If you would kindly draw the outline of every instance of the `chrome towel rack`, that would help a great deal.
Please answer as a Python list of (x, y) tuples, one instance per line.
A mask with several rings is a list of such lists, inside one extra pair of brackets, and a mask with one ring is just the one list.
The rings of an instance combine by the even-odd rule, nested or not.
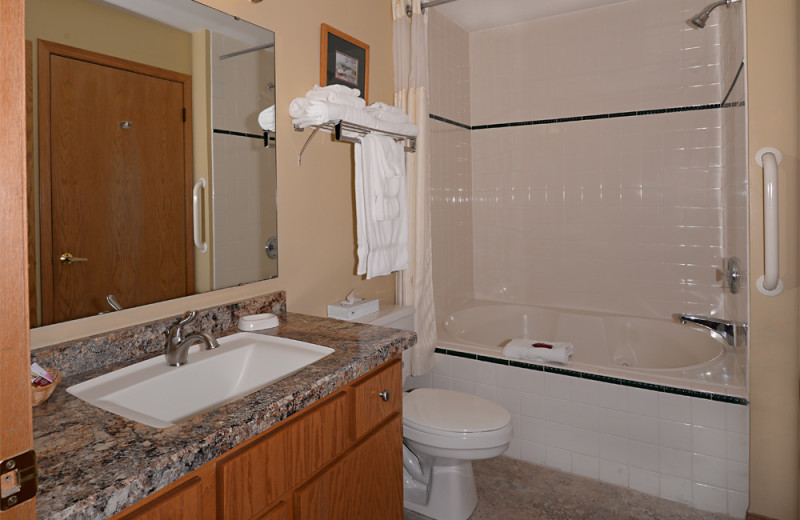
[[(341, 120), (336, 121), (331, 121), (318, 125), (309, 125), (308, 128), (313, 128), (312, 132), (307, 139), (298, 155), (298, 165), (301, 165), (302, 156), (310, 142), (320, 130), (331, 132), (334, 140), (353, 143), (360, 143), (360, 138), (371, 133), (379, 135), (389, 136), (398, 142), (405, 142), (404, 147), (404, 151), (413, 153), (416, 152), (416, 136), (381, 130), (362, 125)], [(295, 131), (303, 132), (306, 127), (294, 126)], [(345, 132), (359, 136), (345, 135)]]

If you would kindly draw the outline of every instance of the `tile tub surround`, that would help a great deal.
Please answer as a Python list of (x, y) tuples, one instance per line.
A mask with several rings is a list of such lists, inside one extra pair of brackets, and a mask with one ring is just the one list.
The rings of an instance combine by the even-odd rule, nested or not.
[[(107, 518), (271, 427), (283, 419), (326, 396), (410, 347), (416, 342), (415, 333), (290, 313), (279, 314), (279, 330), (264, 333), (332, 347), (336, 352), (293, 375), (250, 395), (171, 428), (159, 430), (131, 421), (89, 405), (66, 392), (68, 387), (144, 358), (161, 354), (158, 347), (151, 349), (147, 354), (83, 372), (68, 374), (48, 401), (34, 409), (34, 443), (39, 459), (39, 491), (37, 495), (37, 518), (54, 520), (101, 519)], [(228, 327), (220, 336), (238, 331)], [(142, 352), (134, 349), (134, 356)]]
[(411, 380), (411, 387), (428, 386), (466, 392), (489, 399), (508, 409), (512, 416), (514, 435), (506, 455), (511, 457), (592, 478), (686, 504), (698, 509), (744, 518), (748, 501), (748, 407), (744, 405), (608, 383), (556, 373), (498, 364), (436, 353), (433, 372)]

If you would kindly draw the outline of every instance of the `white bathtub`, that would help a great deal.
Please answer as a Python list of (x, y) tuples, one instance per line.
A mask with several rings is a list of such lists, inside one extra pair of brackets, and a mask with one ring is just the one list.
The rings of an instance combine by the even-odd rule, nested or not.
[(540, 364), (576, 371), (676, 387), (739, 396), (745, 396), (744, 348), (733, 349), (717, 334), (695, 326), (680, 324), (676, 321), (480, 301), (476, 301), (445, 317), (438, 328), (439, 348), (503, 359), (502, 348), (510, 339), (521, 338), (548, 342), (563, 341), (574, 343), (574, 353), (568, 364)]

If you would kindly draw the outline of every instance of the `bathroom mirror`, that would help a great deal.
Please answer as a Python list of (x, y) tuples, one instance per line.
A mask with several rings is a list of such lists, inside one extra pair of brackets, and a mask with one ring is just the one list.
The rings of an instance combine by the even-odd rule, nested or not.
[(277, 277), (274, 33), (191, 0), (26, 0), (26, 33), (28, 62), (29, 222), (30, 325), (45, 325)]

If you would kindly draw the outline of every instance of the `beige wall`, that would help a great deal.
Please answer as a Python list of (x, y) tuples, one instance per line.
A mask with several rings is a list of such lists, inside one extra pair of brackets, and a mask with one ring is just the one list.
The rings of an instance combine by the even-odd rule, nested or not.
[(206, 4), (275, 31), (276, 35), (276, 75), (278, 156), (278, 223), (280, 250), (279, 275), (277, 279), (142, 307), (126, 311), (32, 330), (31, 348), (184, 312), (188, 310), (236, 300), (281, 289), (287, 290), (289, 311), (325, 316), (327, 303), (342, 299), (352, 287), (362, 296), (377, 297), (386, 303), (394, 301), (395, 276), (387, 276), (367, 281), (354, 274), (356, 261), (352, 179), (353, 175), (352, 146), (345, 143), (333, 143), (325, 136), (317, 136), (303, 155), (302, 168), (297, 165), (297, 154), (310, 133), (294, 132), (286, 110), (291, 99), (304, 94), (319, 78), (320, 24), (326, 23), (370, 45), (369, 101), (393, 102), (391, 3), (387, 0), (359, 0), (250, 3), (244, 0), (204, 0)]
[[(750, 512), (777, 519), (798, 519), (798, 204), (798, 16), (797, 0), (750, 0), (746, 10), (747, 37), (750, 193), (751, 331), (750, 387), (751, 391), (751, 427)], [(775, 146), (783, 152), (783, 163), (779, 166), (781, 275), (785, 288), (782, 294), (774, 297), (764, 296), (755, 289), (755, 281), (763, 272), (762, 170), (753, 160), (756, 151), (765, 146)]]
[(26, 0), (26, 39), (32, 40), (38, 38), (52, 41), (187, 74), (191, 74), (191, 35), (184, 32), (112, 9), (105, 8), (88, 2), (77, 0)]

